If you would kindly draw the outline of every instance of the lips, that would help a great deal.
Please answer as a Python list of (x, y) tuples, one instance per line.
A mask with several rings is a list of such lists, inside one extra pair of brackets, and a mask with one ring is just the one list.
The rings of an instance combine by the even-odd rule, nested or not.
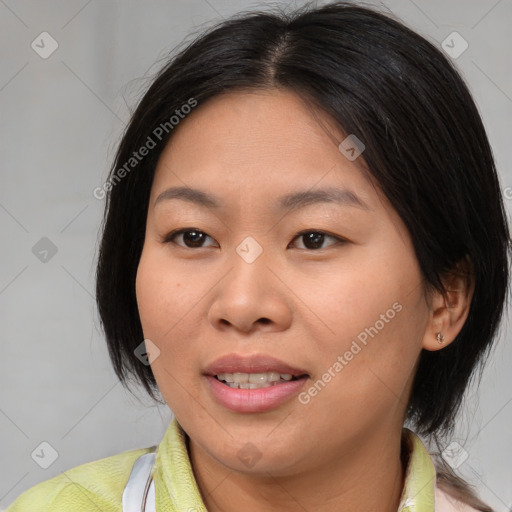
[(295, 377), (308, 376), (307, 372), (303, 369), (298, 367), (294, 367), (274, 357), (262, 354), (257, 354), (246, 356), (235, 354), (230, 354), (219, 358), (207, 365), (204, 371), (204, 375), (210, 376), (214, 376), (225, 373), (255, 373), (276, 372), (282, 374), (289, 374)]
[[(289, 401), (301, 391), (309, 377), (304, 369), (292, 366), (280, 360), (270, 356), (260, 354), (245, 356), (231, 354), (220, 358), (214, 361), (205, 368), (204, 374), (208, 389), (216, 403), (231, 411), (242, 413), (261, 413), (275, 409)], [(287, 379), (274, 382), (269, 386), (256, 389), (236, 389), (216, 378), (219, 374), (224, 377), (228, 374), (262, 374), (272, 372), (276, 374), (287, 375)]]

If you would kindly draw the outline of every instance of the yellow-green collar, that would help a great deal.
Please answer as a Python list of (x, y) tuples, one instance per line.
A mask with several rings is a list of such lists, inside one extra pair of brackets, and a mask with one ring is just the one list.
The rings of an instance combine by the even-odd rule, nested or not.
[(202, 500), (193, 472), (187, 450), (185, 433), (175, 418), (171, 422), (157, 450), (153, 475), (155, 483), (155, 494), (156, 510), (164, 512), (180, 512), (185, 511), (208, 512)]
[(402, 443), (406, 443), (408, 454), (408, 462), (405, 473), (404, 483), (404, 487), (400, 503), (398, 508), (398, 512), (434, 512), (434, 502), (436, 478), (435, 469), (431, 458), (419, 437), (407, 428), (403, 428), (402, 433)]
[[(207, 512), (194, 476), (187, 450), (185, 433), (175, 418), (171, 422), (157, 451), (155, 465), (153, 472), (155, 484), (157, 510), (163, 512), (181, 512), (186, 511)], [(409, 454), (408, 462), (405, 474), (405, 483), (399, 507), (397, 512), (434, 512), (435, 470), (431, 459), (421, 439), (408, 429), (404, 428), (402, 432), (402, 442), (406, 443)]]

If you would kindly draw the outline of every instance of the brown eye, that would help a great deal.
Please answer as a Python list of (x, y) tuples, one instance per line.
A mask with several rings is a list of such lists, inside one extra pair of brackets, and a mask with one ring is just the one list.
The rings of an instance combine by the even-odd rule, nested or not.
[(174, 231), (165, 237), (164, 242), (165, 243), (171, 242), (174, 243), (176, 238), (181, 236), (184, 244), (178, 243), (176, 244), (188, 248), (199, 248), (204, 247), (204, 242), (207, 238), (211, 238), (207, 234), (200, 230), (193, 228), (185, 228), (178, 230)]
[[(196, 248), (209, 247), (213, 245), (204, 245), (206, 239), (214, 239), (202, 231), (195, 228), (183, 228), (174, 231), (165, 237), (162, 243), (172, 243), (187, 248)], [(298, 233), (294, 240), (303, 239), (303, 249), (310, 250), (320, 250), (329, 247), (323, 245), (328, 238), (334, 242), (329, 245), (336, 245), (346, 242), (342, 238), (320, 231), (309, 230)], [(181, 237), (182, 243), (176, 242), (177, 237)]]
[(330, 235), (322, 231), (313, 231), (303, 231), (296, 236), (294, 240), (298, 239), (302, 239), (306, 250), (313, 250), (323, 249), (327, 247), (322, 247), (326, 239), (331, 239), (335, 241), (332, 245), (345, 242), (342, 239), (333, 235)]

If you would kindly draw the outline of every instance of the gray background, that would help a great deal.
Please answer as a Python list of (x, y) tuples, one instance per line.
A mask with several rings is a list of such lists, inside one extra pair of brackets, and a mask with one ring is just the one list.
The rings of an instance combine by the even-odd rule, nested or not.
[[(94, 267), (103, 201), (93, 197), (93, 189), (103, 184), (120, 134), (146, 82), (142, 76), (156, 71), (162, 58), (188, 35), (244, 8), (268, 8), (269, 3), (228, 0), (119, 1), (81, 0), (48, 2), (0, 0), (0, 47), (1, 157), (0, 220), (2, 243), (0, 270), (1, 353), (0, 362), (0, 508), (6, 508), (21, 492), (76, 465), (159, 442), (172, 416), (168, 408), (153, 406), (141, 391), (139, 401), (124, 390), (114, 375), (99, 327), (94, 298)], [(374, 3), (394, 13), (437, 46), (455, 30), (470, 44), (467, 50), (456, 59), (480, 109), (492, 144), (504, 187), (512, 187), (510, 139), (512, 114), (511, 39), (512, 1), (406, 0)], [(511, 381), (512, 351), (507, 316), (500, 340), (485, 370), (477, 401), (475, 388), (469, 392), (455, 439), (469, 455), (458, 469), (498, 512), (512, 509), (512, 388)], [(51, 56), (44, 60), (30, 46), (43, 31), (48, 31), (60, 46)], [(45, 441), (56, 450), (58, 458), (45, 470), (30, 455)], [(41, 261), (32, 250), (42, 237), (48, 237), (58, 250)], [(511, 206), (512, 188), (506, 189), (508, 211)]]

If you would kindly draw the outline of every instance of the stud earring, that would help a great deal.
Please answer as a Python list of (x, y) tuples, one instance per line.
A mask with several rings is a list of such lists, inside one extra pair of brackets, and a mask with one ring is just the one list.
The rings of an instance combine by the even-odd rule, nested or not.
[(444, 337), (442, 333), (440, 332), (439, 331), (436, 335), (436, 340), (437, 338), (438, 343), (442, 344), (444, 341)]

